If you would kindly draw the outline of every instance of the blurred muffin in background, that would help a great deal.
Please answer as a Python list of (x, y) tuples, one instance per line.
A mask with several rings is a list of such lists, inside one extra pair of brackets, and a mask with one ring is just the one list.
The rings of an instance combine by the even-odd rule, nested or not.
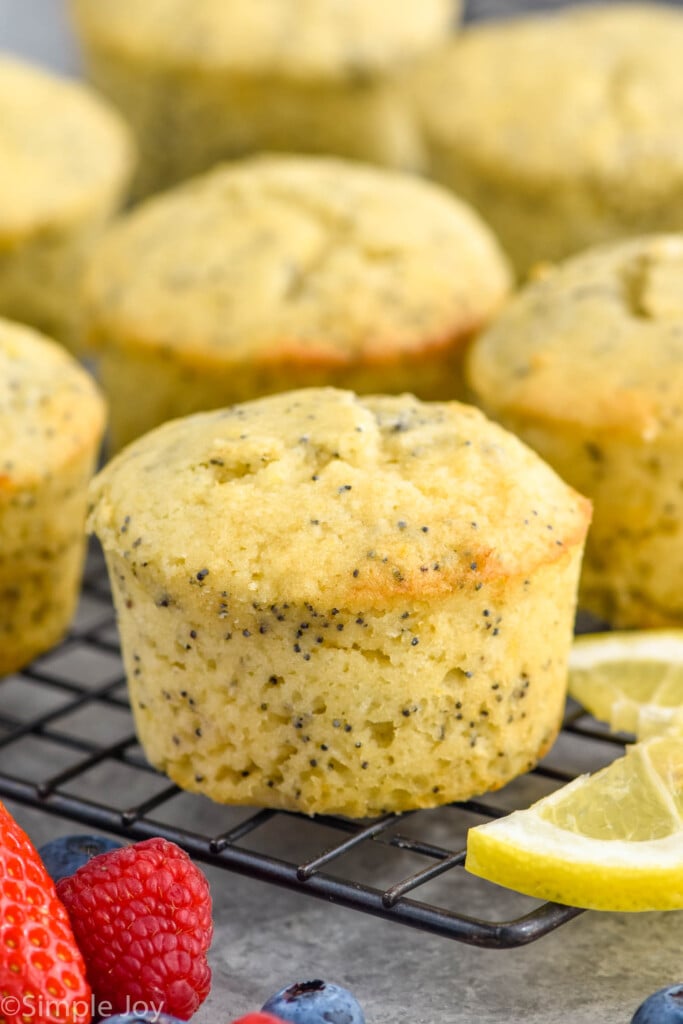
[(554, 13), (536, 14), (469, 27), (421, 70), (414, 84), (432, 175), (474, 205), (493, 227), (521, 275), (538, 260), (562, 258), (593, 244), (631, 235), (683, 229), (683, 87), (681, 83), (681, 54), (683, 50), (683, 11), (664, 4), (615, 4), (575, 6)]
[(62, 347), (26, 327), (0, 319), (0, 675), (18, 669), (60, 640), (75, 611), (85, 550), (86, 491), (95, 466), (104, 427), (105, 405), (92, 379)]
[(462, 395), (462, 358), (468, 342), (496, 313), (509, 292), (511, 274), (497, 241), (475, 213), (445, 190), (410, 175), (332, 158), (271, 156), (227, 164), (144, 203), (113, 225), (97, 248), (84, 281), (84, 321), (87, 344), (97, 352), (102, 384), (110, 400), (113, 448), (117, 448), (164, 420), (295, 387), (334, 384), (366, 393), (411, 391), (423, 398), (450, 398)]
[(580, 590), (580, 605), (619, 627), (683, 626), (683, 251), (682, 234), (613, 242), (576, 256), (519, 292), (492, 326), (473, 345), (468, 360), (469, 381), (485, 409), (534, 448), (574, 487), (594, 501), (594, 517), (587, 543)]
[(132, 172), (134, 147), (121, 117), (89, 89), (5, 56), (0, 56), (0, 217), (0, 314), (36, 326), (71, 347), (74, 343), (77, 293), (81, 271), (94, 241), (123, 198)]
[(74, 22), (83, 47), (87, 70), (95, 84), (119, 106), (132, 124), (142, 156), (136, 187), (137, 196), (163, 189), (224, 160), (263, 150), (333, 154), (410, 169), (421, 161), (421, 144), (411, 109), (400, 86), (401, 71), (416, 58), (443, 42), (459, 18), (462, 0), (429, 0), (400, 4), (384, 0), (157, 0), (71, 0)]

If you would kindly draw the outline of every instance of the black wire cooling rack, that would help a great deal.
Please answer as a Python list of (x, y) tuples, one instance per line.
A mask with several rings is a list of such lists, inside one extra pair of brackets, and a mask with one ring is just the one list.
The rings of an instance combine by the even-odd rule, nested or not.
[(467, 827), (501, 815), (614, 758), (619, 737), (610, 737), (576, 707), (568, 708), (564, 729), (550, 757), (532, 773), (495, 795), (443, 808), (359, 822), (335, 817), (310, 818), (278, 811), (220, 807), (202, 797), (182, 792), (147, 764), (133, 730), (107, 577), (100, 551), (93, 549), (89, 556), (79, 614), (65, 642), (20, 673), (0, 680), (0, 796), (82, 825), (135, 840), (161, 835), (179, 844), (197, 860), (446, 937), (482, 947), (506, 949), (532, 942), (580, 914), (579, 909), (521, 898), (521, 910), (502, 920), (497, 919), (510, 894), (463, 871)]

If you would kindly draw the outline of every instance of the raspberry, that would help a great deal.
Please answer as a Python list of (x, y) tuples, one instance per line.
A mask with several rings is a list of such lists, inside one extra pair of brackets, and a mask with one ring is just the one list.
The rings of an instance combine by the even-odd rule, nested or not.
[(5, 1024), (19, 1024), (23, 1021), (38, 1021), (42, 1024), (88, 1024), (91, 1017), (90, 988), (86, 980), (83, 959), (74, 939), (65, 908), (57, 897), (54, 885), (29, 839), (0, 802), (0, 1020)]
[(165, 1012), (186, 1021), (190, 1018), (209, 993), (211, 974), (206, 958), (213, 931), (210, 893), (207, 879), (181, 848), (162, 838), (155, 838), (96, 856), (73, 875), (58, 882), (57, 891), (66, 906), (99, 1008), (108, 1014), (124, 1013), (134, 1005)]

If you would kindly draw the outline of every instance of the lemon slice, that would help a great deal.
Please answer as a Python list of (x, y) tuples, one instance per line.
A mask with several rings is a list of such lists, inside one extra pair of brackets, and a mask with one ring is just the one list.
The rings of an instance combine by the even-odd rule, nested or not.
[(683, 909), (683, 738), (666, 736), (629, 746), (624, 756), (592, 776), (582, 776), (526, 809), (469, 830), (465, 868), (474, 874), (527, 895), (589, 909), (624, 911)]
[(683, 630), (661, 630), (655, 631), (606, 633), (579, 637), (574, 643), (570, 656), (569, 694), (597, 719), (607, 722), (613, 730), (631, 733), (641, 739), (668, 732), (683, 734)]

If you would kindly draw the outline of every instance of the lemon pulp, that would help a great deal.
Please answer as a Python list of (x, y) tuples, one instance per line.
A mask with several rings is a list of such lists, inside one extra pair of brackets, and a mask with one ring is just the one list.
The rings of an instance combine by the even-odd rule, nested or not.
[(584, 636), (575, 640), (570, 657), (569, 694), (597, 719), (607, 722), (613, 730), (631, 733), (642, 739), (667, 732), (683, 734), (683, 630), (655, 630), (640, 632), (619, 632)]

